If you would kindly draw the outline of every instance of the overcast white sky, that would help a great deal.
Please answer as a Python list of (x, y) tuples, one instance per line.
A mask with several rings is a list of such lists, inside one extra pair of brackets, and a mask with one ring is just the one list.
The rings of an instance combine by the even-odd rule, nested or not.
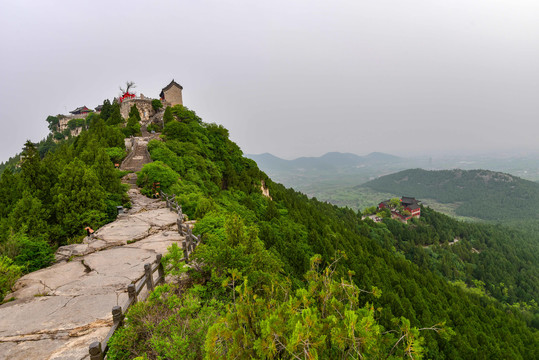
[(360, 155), (375, 151), (397, 154), (444, 152), (539, 151), (539, 1), (535, 0), (352, 0), (299, 0), (95, 1), (0, 0), (0, 162), (20, 151), (26, 139), (37, 141), (47, 135), (46, 116), (70, 111), (79, 106), (93, 107), (118, 95), (118, 87), (128, 80), (135, 81), (139, 93), (155, 97), (173, 78), (184, 86), (184, 103), (207, 121), (224, 125), (245, 153), (269, 152), (282, 157), (317, 156), (329, 151), (353, 152)]

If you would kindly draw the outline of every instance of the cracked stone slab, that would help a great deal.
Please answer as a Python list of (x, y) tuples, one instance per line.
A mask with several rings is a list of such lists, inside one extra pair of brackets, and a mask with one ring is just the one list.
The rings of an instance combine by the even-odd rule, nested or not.
[(110, 319), (112, 307), (118, 304), (123, 304), (127, 299), (127, 294), (122, 294), (118, 297), (114, 292), (110, 294), (104, 294), (84, 296), (48, 296), (38, 297), (33, 301), (4, 304), (0, 309), (0, 317), (2, 321), (0, 324), (0, 338), (4, 338), (10, 336), (30, 334), (49, 331), (63, 331), (86, 325), (93, 322), (97, 319)]
[(111, 243), (121, 245), (126, 244), (128, 241), (145, 238), (149, 233), (151, 226), (148, 222), (129, 216), (108, 224), (101, 228), (95, 233), (95, 237), (107, 243)]
[(55, 254), (55, 258), (57, 262), (61, 261), (66, 260), (66, 261), (73, 256), (78, 256), (83, 255), (88, 252), (89, 246), (86, 242), (82, 244), (73, 244), (59, 247)]
[(171, 226), (175, 224), (178, 217), (176, 213), (171, 212), (170, 210), (165, 208), (149, 210), (148, 211), (132, 215), (130, 217), (141, 220), (151, 224), (151, 225), (161, 227)]
[(101, 341), (107, 334), (113, 321), (103, 321), (99, 320), (85, 327), (75, 329), (80, 333), (69, 332), (57, 338), (49, 338), (37, 339), (33, 341), (14, 341), (0, 342), (0, 358), (15, 360), (42, 359), (53, 360), (89, 359), (88, 352), (88, 344), (97, 341)]
[(138, 249), (127, 246), (125, 247), (119, 247), (96, 253), (90, 254), (84, 258), (85, 264), (101, 275), (116, 276), (124, 276), (134, 280), (142, 276), (144, 272), (144, 263), (153, 263), (157, 253), (150, 249)]
[[(28, 299), (32, 299), (37, 296), (53, 293), (55, 289), (78, 280), (85, 275), (85, 268), (80, 261), (59, 263), (26, 275), (19, 279), (15, 285), (15, 291), (5, 298), (8, 299), (13, 297), (19, 301), (23, 301)], [(3, 307), (0, 307), (0, 319)]]
[(177, 231), (164, 231), (155, 234), (137, 242), (127, 245), (130, 247), (149, 250), (153, 251), (157, 254), (159, 253), (164, 254), (167, 252), (167, 248), (173, 244), (173, 243), (177, 243), (181, 249), (181, 242), (183, 241), (184, 237), (180, 235)]
[(60, 287), (55, 290), (53, 294), (60, 296), (70, 296), (93, 295), (113, 293), (125, 293), (128, 285), (132, 283), (135, 280), (127, 276), (107, 275), (99, 274), (95, 272), (92, 272), (83, 278)]

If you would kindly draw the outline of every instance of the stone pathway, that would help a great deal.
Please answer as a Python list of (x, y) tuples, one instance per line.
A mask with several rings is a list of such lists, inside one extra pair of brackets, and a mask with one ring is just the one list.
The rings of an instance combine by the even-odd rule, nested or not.
[(125, 158), (120, 167), (121, 170), (136, 171), (140, 171), (143, 165), (152, 161), (149, 153), (147, 147), (148, 142), (152, 139), (158, 139), (159, 134), (151, 134), (146, 131), (146, 127), (144, 125), (143, 130), (143, 137), (126, 138), (126, 147), (130, 148), (130, 154)]
[(0, 306), (0, 359), (20, 360), (35, 359), (89, 359), (88, 349), (90, 342), (103, 340), (112, 325), (111, 308), (116, 305), (123, 305), (128, 297), (126, 288), (144, 275), (144, 264), (155, 260), (156, 254), (165, 252), (172, 243), (181, 242), (184, 238), (178, 234), (176, 214), (166, 209), (164, 202), (144, 197), (137, 188), (130, 188), (129, 193), (133, 207), (112, 222), (99, 229), (92, 238), (86, 238), (83, 244), (68, 245), (57, 250), (57, 263), (49, 267), (26, 275), (17, 281), (14, 292), (7, 297), (16, 299)]

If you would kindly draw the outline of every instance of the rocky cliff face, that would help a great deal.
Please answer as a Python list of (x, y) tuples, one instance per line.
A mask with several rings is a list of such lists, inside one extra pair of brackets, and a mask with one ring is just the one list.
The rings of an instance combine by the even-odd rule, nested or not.
[(146, 98), (136, 98), (134, 99), (127, 99), (122, 102), (120, 108), (120, 112), (123, 118), (126, 119), (128, 118), (130, 110), (133, 105), (136, 105), (141, 117), (141, 124), (147, 124), (150, 122), (150, 118), (155, 115), (155, 111), (151, 105), (152, 99)]

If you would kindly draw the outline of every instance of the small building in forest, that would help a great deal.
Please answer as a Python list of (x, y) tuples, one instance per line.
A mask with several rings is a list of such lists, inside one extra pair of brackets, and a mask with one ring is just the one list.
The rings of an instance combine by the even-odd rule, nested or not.
[(401, 199), (401, 203), (404, 209), (410, 213), (412, 217), (420, 217), (421, 209), (419, 203), (419, 201), (414, 198), (408, 197), (404, 197), (404, 195)]
[(163, 88), (160, 94), (160, 98), (166, 106), (183, 105), (182, 92), (183, 88), (180, 84), (176, 83), (173, 79), (167, 86)]
[(401, 220), (406, 221), (412, 218), (419, 218), (421, 213), (421, 208), (418, 200), (412, 197), (407, 197), (403, 196), (400, 200), (400, 205), (401, 206), (397, 207), (392, 204), (391, 200), (387, 200), (379, 203), (378, 208), (382, 209), (386, 208), (390, 210), (392, 215), (392, 218), (396, 218)]

